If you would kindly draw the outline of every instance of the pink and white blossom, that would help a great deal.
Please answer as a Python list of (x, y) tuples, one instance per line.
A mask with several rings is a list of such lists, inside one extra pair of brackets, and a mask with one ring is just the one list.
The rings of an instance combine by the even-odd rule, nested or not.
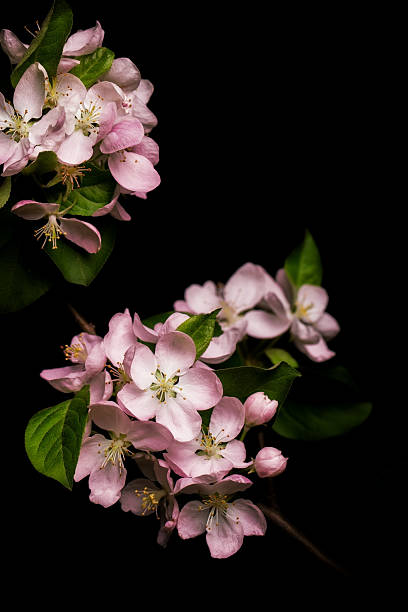
[(105, 507), (109, 507), (118, 501), (126, 480), (125, 457), (132, 453), (129, 447), (149, 451), (157, 451), (165, 449), (171, 443), (172, 437), (169, 431), (158, 423), (133, 421), (126, 416), (114, 402), (105, 402), (92, 406), (90, 414), (93, 423), (102, 429), (109, 431), (110, 437), (109, 439), (100, 434), (91, 435), (83, 442), (73, 480), (78, 481), (89, 475), (90, 500)]
[(282, 473), (286, 468), (287, 460), (278, 449), (271, 447), (263, 447), (258, 453), (253, 463), (253, 467), (259, 477), (263, 478), (276, 476)]
[(11, 209), (12, 212), (23, 219), (34, 221), (46, 217), (47, 221), (45, 225), (35, 231), (35, 237), (39, 239), (43, 238), (43, 248), (47, 241), (52, 244), (53, 249), (57, 249), (57, 241), (63, 236), (89, 253), (95, 253), (101, 248), (101, 236), (98, 230), (90, 223), (73, 218), (66, 218), (64, 214), (66, 210), (61, 211), (59, 203), (43, 203), (32, 200), (21, 200), (14, 205)]
[(181, 332), (173, 331), (162, 336), (158, 341), (154, 354), (146, 345), (138, 343), (133, 349), (133, 358), (128, 371), (132, 382), (124, 386), (118, 393), (118, 401), (128, 413), (142, 420), (154, 419), (169, 429), (178, 441), (187, 441), (197, 436), (201, 428), (201, 418), (198, 412), (213, 407), (222, 397), (222, 385), (213, 371), (194, 366), (196, 355), (195, 343), (189, 336)]
[(245, 424), (247, 428), (267, 423), (270, 421), (276, 413), (278, 406), (278, 402), (275, 400), (271, 400), (267, 395), (262, 392), (256, 392), (248, 397), (244, 404), (245, 412)]
[(266, 520), (260, 509), (250, 501), (245, 499), (231, 499), (231, 495), (250, 487), (252, 482), (243, 476), (237, 475), (231, 475), (214, 484), (193, 484), (184, 488), (182, 493), (199, 493), (202, 500), (189, 502), (183, 506), (180, 512), (177, 526), (179, 535), (183, 539), (193, 538), (205, 533), (208, 547), (213, 558), (226, 558), (236, 553), (242, 547), (244, 536), (255, 535), (264, 535), (266, 530)]

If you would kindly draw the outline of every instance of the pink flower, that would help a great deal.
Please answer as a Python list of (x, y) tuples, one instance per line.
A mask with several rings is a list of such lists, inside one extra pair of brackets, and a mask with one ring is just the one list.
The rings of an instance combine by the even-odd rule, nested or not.
[(271, 447), (263, 447), (258, 453), (253, 463), (254, 468), (259, 477), (263, 478), (276, 476), (282, 473), (286, 469), (287, 460), (278, 449)]
[[(134, 333), (132, 320), (128, 309), (123, 313), (117, 313), (110, 319), (109, 326), (109, 331), (104, 338), (104, 346), (106, 354), (112, 365), (110, 368), (115, 382), (121, 387), (132, 380), (125, 371), (125, 356), (129, 348), (136, 346), (138, 342), (136, 335)], [(130, 362), (129, 365), (126, 369), (130, 369)], [(133, 356), (129, 354), (129, 359)]]
[(212, 281), (208, 281), (202, 286), (194, 284), (187, 288), (183, 300), (176, 301), (174, 305), (175, 310), (194, 314), (209, 313), (218, 308), (223, 308), (217, 317), (224, 331), (231, 329), (238, 330), (238, 339), (242, 339), (246, 332), (246, 317), (245, 312), (253, 308), (264, 297), (265, 287), (265, 273), (261, 267), (247, 262), (237, 270), (222, 289), (218, 288)]
[(45, 77), (39, 63), (35, 62), (25, 71), (15, 89), (13, 100), (14, 107), (5, 101), (4, 95), (0, 93), (0, 165), (4, 163), (2, 177), (16, 174), (27, 164), (34, 147), (30, 141), (31, 120), (41, 118), (45, 96)]
[[(58, 68), (58, 73), (62, 73), (67, 72), (80, 63), (79, 60), (72, 59), (73, 56), (77, 57), (91, 53), (103, 44), (104, 33), (98, 21), (95, 26), (86, 30), (80, 30), (68, 38), (64, 47), (63, 52)], [(22, 59), (26, 52), (29, 45), (22, 43), (12, 31), (3, 28), (0, 33), (0, 43), (3, 50), (8, 56), (12, 64), (18, 64)]]
[(174, 486), (169, 467), (166, 462), (151, 455), (143, 454), (142, 458), (135, 458), (137, 465), (147, 477), (133, 480), (123, 489), (120, 501), (122, 510), (131, 512), (138, 516), (145, 516), (154, 513), (160, 517), (161, 525), (157, 539), (158, 544), (165, 547), (177, 523), (180, 508), (174, 495)]
[(199, 434), (201, 426), (201, 418), (197, 411), (205, 410), (217, 404), (222, 395), (222, 385), (213, 371), (194, 366), (196, 350), (193, 340), (184, 333), (173, 331), (162, 336), (157, 343), (155, 354), (145, 345), (140, 343), (130, 350), (134, 353), (128, 373), (133, 382), (125, 385), (118, 393), (118, 400), (127, 412), (142, 420), (148, 420), (155, 417), (156, 421), (167, 427), (178, 441), (190, 440)]
[(328, 349), (325, 341), (335, 337), (340, 329), (338, 323), (332, 316), (325, 312), (328, 301), (327, 292), (321, 287), (307, 284), (300, 287), (296, 294), (283, 269), (278, 271), (276, 282), (265, 271), (266, 289), (262, 305), (266, 310), (254, 310), (247, 314), (247, 334), (256, 338), (276, 338), (289, 329), (296, 347), (314, 361), (321, 362), (331, 358), (336, 354)]
[(91, 407), (91, 420), (99, 427), (110, 432), (110, 440), (99, 434), (92, 435), (83, 442), (73, 480), (78, 481), (89, 475), (90, 500), (105, 507), (113, 505), (120, 497), (126, 478), (125, 457), (131, 454), (129, 447), (133, 445), (136, 449), (151, 451), (157, 451), (165, 449), (172, 442), (172, 436), (166, 428), (154, 422), (143, 422), (131, 421), (114, 402), (105, 402)]
[(62, 215), (69, 209), (60, 212), (60, 205), (56, 203), (42, 203), (31, 200), (22, 200), (15, 204), (10, 210), (18, 216), (27, 220), (38, 220), (47, 216), (47, 223), (39, 229), (34, 234), (37, 239), (44, 238), (43, 247), (47, 241), (51, 243), (53, 249), (57, 249), (57, 241), (62, 235), (69, 240), (90, 253), (95, 253), (101, 248), (101, 237), (99, 231), (92, 225), (86, 222), (73, 218), (66, 218)]
[[(87, 384), (105, 368), (106, 359), (102, 337), (86, 333), (82, 333), (73, 337), (70, 346), (66, 345), (64, 348), (65, 359), (70, 361), (75, 365), (58, 368), (43, 370), (40, 375), (43, 379), (48, 381), (53, 387), (62, 392), (66, 393), (77, 392), (86, 384)], [(99, 391), (97, 397), (101, 396)], [(106, 394), (102, 391), (102, 396)]]
[(262, 392), (256, 392), (248, 397), (244, 404), (245, 412), (245, 423), (248, 428), (266, 423), (272, 419), (276, 412), (278, 407), (278, 402), (275, 400), (270, 400), (269, 397)]
[(173, 442), (165, 456), (166, 460), (175, 472), (182, 477), (191, 477), (195, 479), (205, 476), (205, 480), (219, 480), (227, 474), (233, 468), (244, 468), (251, 464), (245, 462), (246, 450), (243, 442), (235, 439), (243, 428), (245, 412), (244, 407), (237, 398), (229, 397), (223, 397), (215, 407), (212, 413), (207, 434), (203, 431), (194, 439), (188, 442)]
[(264, 535), (266, 530), (266, 520), (261, 510), (249, 500), (241, 499), (230, 500), (231, 494), (244, 490), (252, 484), (251, 480), (239, 475), (231, 475), (217, 483), (209, 485), (203, 484), (186, 486), (182, 493), (199, 493), (203, 500), (189, 502), (181, 509), (178, 522), (178, 533), (182, 539), (192, 538), (206, 532), (206, 539), (212, 558), (226, 558), (236, 553), (242, 545), (244, 536), (255, 535)]

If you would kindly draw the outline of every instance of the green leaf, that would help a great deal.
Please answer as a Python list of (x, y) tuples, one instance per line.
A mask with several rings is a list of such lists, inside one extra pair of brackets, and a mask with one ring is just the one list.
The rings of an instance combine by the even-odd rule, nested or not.
[(164, 323), (173, 313), (174, 315), (174, 311), (170, 311), (166, 312), (151, 316), (151, 317), (147, 318), (142, 321), (143, 324), (151, 329), (153, 329), (156, 324), (160, 322), (160, 323)]
[(304, 404), (288, 400), (273, 424), (273, 429), (280, 435), (290, 439), (307, 440), (320, 440), (340, 435), (345, 433), (364, 422), (370, 414), (372, 407), (370, 402), (346, 402), (318, 404)]
[(68, 198), (67, 205), (74, 202), (74, 206), (69, 211), (69, 215), (90, 216), (99, 209), (112, 201), (116, 185), (109, 171), (101, 170), (95, 166), (88, 166), (92, 168), (91, 172), (86, 172), (81, 181), (81, 187), (73, 190)]
[(30, 175), (35, 173), (39, 175), (45, 174), (51, 172), (55, 170), (58, 164), (58, 160), (56, 154), (52, 151), (45, 151), (40, 153), (35, 161), (27, 166), (22, 170), (22, 174), (26, 175)]
[(293, 284), (297, 288), (305, 284), (321, 285), (322, 279), (322, 268), (320, 255), (314, 239), (308, 230), (306, 230), (304, 241), (299, 246), (294, 249), (290, 255), (286, 258), (284, 266), (286, 273)]
[(217, 309), (208, 314), (201, 314), (192, 316), (181, 324), (177, 329), (177, 331), (184, 332), (192, 338), (196, 347), (196, 358), (198, 359), (205, 351), (214, 335), (214, 331), (217, 313), (218, 314), (221, 309)]
[(50, 287), (50, 283), (32, 267), (30, 261), (24, 261), (18, 238), (6, 242), (0, 249), (0, 313), (14, 312), (27, 306), (47, 292)]
[(98, 274), (112, 252), (115, 240), (116, 230), (115, 225), (108, 220), (100, 219), (98, 226), (102, 238), (101, 249), (95, 254), (91, 254), (62, 238), (58, 242), (58, 248), (53, 250), (49, 242), (45, 245), (44, 250), (49, 256), (60, 270), (67, 281), (76, 284), (88, 286)]
[(80, 57), (80, 64), (74, 67), (70, 72), (79, 78), (87, 88), (91, 87), (102, 75), (110, 69), (114, 58), (115, 57), (113, 52), (106, 48), (103, 47), (96, 49), (93, 53)]
[(279, 363), (284, 362), (295, 368), (299, 367), (298, 363), (286, 350), (275, 347), (271, 347), (266, 349), (265, 348), (265, 353), (270, 360), (274, 365), (278, 365)]
[(245, 401), (251, 394), (261, 391), (265, 393), (270, 399), (276, 399), (279, 403), (279, 408), (283, 404), (295, 378), (300, 377), (300, 372), (283, 362), (273, 368), (267, 369), (250, 366), (237, 367), (217, 370), (216, 373), (223, 385), (224, 395), (238, 397), (241, 401)]
[(19, 64), (16, 66), (11, 75), (11, 81), (14, 88), (15, 88), (24, 72), (35, 62), (40, 62), (47, 72), (50, 79), (56, 76), (59, 63), (65, 43), (71, 31), (73, 22), (73, 17), (72, 12), (65, 0), (55, 0), (38, 33), (33, 40)]
[(11, 177), (5, 177), (5, 179), (1, 182), (0, 187), (0, 210), (8, 201), (10, 196), (11, 190)]
[(80, 451), (83, 433), (85, 428), (88, 412), (88, 402), (82, 397), (76, 396), (55, 406), (41, 410), (30, 419), (25, 432), (25, 446), (28, 457), (36, 470), (41, 473), (56, 480), (69, 489), (72, 489), (73, 479)]

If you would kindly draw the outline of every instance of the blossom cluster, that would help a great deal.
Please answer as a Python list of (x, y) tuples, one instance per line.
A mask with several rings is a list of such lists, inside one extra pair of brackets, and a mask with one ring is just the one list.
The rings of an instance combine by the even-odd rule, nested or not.
[[(277, 413), (278, 401), (261, 391), (252, 392), (244, 401), (225, 394), (222, 383), (214, 366), (227, 360), (244, 336), (265, 337), (291, 329), (296, 343), (309, 355), (307, 346), (325, 345), (322, 332), (335, 320), (324, 312), (327, 301), (324, 290), (313, 286), (301, 287), (295, 300), (296, 310), (289, 308), (289, 295), (284, 292), (282, 272), (278, 273), (278, 281), (274, 281), (261, 266), (249, 262), (237, 270), (221, 291), (213, 282), (190, 286), (185, 292), (185, 300), (174, 303), (176, 311), (151, 327), (143, 323), (138, 313), (131, 315), (128, 309), (111, 317), (107, 334), (103, 337), (84, 332), (76, 336), (62, 349), (70, 365), (41, 371), (41, 377), (63, 393), (77, 393), (89, 385), (89, 413), (74, 478), (76, 482), (89, 476), (90, 500), (107, 508), (119, 502), (123, 510), (142, 516), (155, 513), (161, 522), (158, 541), (164, 547), (175, 528), (184, 540), (205, 533), (211, 556), (218, 558), (228, 557), (240, 549), (245, 535), (261, 535), (265, 533), (266, 523), (263, 513), (251, 500), (235, 496), (253, 485), (247, 474), (253, 473), (262, 478), (279, 475), (285, 468), (287, 460), (277, 448), (262, 447), (255, 458), (248, 459), (244, 439), (250, 429), (270, 422)], [(213, 336), (199, 358), (193, 337), (183, 331), (183, 325), (197, 314), (217, 313), (221, 334)], [(132, 459), (144, 476), (126, 482), (127, 474), (126, 462)], [(179, 507), (179, 495), (199, 496)], [(312, 357), (327, 355), (328, 348), (310, 352)], [(300, 344), (301, 332), (305, 336), (319, 339)]]
[[(56, 76), (49, 76), (40, 62), (34, 62), (25, 70), (14, 90), (13, 100), (8, 102), (0, 91), (0, 163), (3, 177), (14, 176), (35, 163), (42, 152), (53, 152), (56, 156), (56, 176), (52, 183), (61, 183), (67, 192), (55, 202), (39, 202), (29, 199), (19, 201), (10, 209), (17, 215), (28, 220), (46, 219), (46, 224), (34, 234), (56, 248), (61, 234), (91, 254), (97, 252), (101, 245), (101, 237), (97, 227), (87, 222), (66, 216), (74, 204), (67, 202), (67, 196), (80, 185), (80, 181), (86, 172), (92, 172), (92, 164), (100, 168), (108, 169), (116, 184), (112, 200), (95, 212), (94, 217), (109, 214), (120, 220), (129, 220), (130, 216), (118, 201), (121, 194), (128, 194), (145, 199), (147, 193), (159, 186), (160, 176), (154, 167), (159, 161), (158, 144), (148, 135), (157, 122), (155, 115), (148, 109), (147, 104), (153, 91), (152, 82), (142, 78), (138, 69), (130, 58), (115, 58), (109, 70), (87, 89), (82, 80), (70, 72), (80, 64), (81, 58), (89, 55), (101, 48), (105, 35), (99, 21), (94, 27), (74, 33), (66, 41)], [(11, 30), (3, 29), (0, 33), (0, 45), (13, 64), (19, 64), (28, 48)]]

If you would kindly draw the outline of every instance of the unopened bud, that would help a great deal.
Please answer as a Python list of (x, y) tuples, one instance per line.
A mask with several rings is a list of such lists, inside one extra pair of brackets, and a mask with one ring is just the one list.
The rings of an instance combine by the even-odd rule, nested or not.
[(263, 478), (276, 476), (283, 472), (286, 468), (287, 460), (278, 449), (271, 447), (263, 447), (258, 453), (254, 461), (254, 468), (259, 477)]
[(245, 423), (248, 428), (266, 423), (272, 419), (276, 412), (278, 405), (278, 401), (269, 399), (269, 397), (262, 392), (256, 392), (248, 397), (244, 404), (245, 410)]

